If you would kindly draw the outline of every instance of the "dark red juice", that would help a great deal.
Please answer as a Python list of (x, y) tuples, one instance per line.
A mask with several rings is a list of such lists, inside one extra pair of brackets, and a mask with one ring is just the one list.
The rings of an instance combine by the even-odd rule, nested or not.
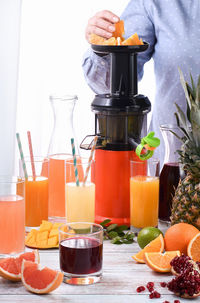
[(180, 178), (180, 174), (179, 165), (178, 163), (165, 163), (161, 172), (160, 176), (160, 180), (159, 201), (159, 219), (163, 220), (164, 221), (169, 221), (170, 219), (171, 211), (172, 199), (174, 194)]
[(96, 239), (84, 237), (76, 237), (72, 238), (69, 238), (62, 241), (61, 240), (59, 249), (60, 257), (60, 266), (61, 270), (67, 273), (78, 274), (90, 274), (95, 273), (101, 270), (102, 266), (102, 261), (103, 245)]

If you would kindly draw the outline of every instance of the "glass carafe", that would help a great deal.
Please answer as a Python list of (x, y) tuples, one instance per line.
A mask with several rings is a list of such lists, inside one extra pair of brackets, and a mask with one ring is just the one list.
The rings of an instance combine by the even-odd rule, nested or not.
[(173, 196), (174, 194), (180, 178), (180, 167), (178, 159), (179, 156), (177, 150), (181, 149), (181, 142), (172, 132), (176, 133), (176, 134), (180, 135), (180, 131), (178, 127), (174, 125), (161, 125), (160, 129), (164, 140), (165, 148), (165, 153), (164, 164), (160, 174), (160, 180), (159, 203), (159, 218), (161, 222), (170, 223), (171, 208)]
[(77, 157), (79, 154), (79, 150), (73, 126), (73, 113), (74, 109), (77, 99), (78, 99), (76, 95), (72, 96), (67, 95), (65, 96), (56, 96), (52, 95), (54, 96), (50, 96), (50, 101), (52, 108), (54, 116), (54, 125), (51, 137), (48, 151), (49, 165), (49, 218), (53, 221), (65, 221), (65, 160), (72, 157), (71, 138), (74, 138), (75, 148)]

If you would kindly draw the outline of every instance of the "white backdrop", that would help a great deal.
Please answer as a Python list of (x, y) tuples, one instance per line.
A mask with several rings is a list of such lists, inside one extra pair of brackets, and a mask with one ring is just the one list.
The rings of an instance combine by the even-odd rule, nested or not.
[[(89, 0), (75, 0), (71, 1), (67, 0), (23, 0), (22, 11), (21, 41), (20, 52), (19, 79), (18, 99), (17, 122), (17, 129), (20, 133), (25, 154), (28, 154), (28, 145), (26, 135), (27, 130), (31, 130), (34, 152), (36, 154), (46, 154), (49, 142), (53, 124), (53, 117), (51, 108), (49, 102), (49, 94), (54, 93), (77, 94), (79, 99), (75, 108), (74, 121), (75, 129), (79, 143), (85, 135), (94, 133), (94, 115), (90, 109), (90, 105), (94, 97), (94, 94), (85, 82), (81, 66), (83, 54), (89, 46), (85, 39), (84, 31), (87, 24), (88, 19), (99, 10), (108, 9), (119, 15), (120, 15), (127, 4), (129, 0), (103, 0), (99, 1)], [(147, 95), (152, 101), (154, 96), (154, 84), (152, 66), (151, 62), (145, 66), (145, 76), (139, 86), (139, 92)]]

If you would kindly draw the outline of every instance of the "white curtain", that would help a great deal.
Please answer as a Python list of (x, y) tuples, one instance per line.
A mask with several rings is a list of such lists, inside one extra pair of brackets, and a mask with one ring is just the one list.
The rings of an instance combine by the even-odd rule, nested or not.
[(20, 29), (21, 0), (0, 0), (0, 174), (13, 174), (14, 168), (14, 159), (16, 123), (17, 88), (18, 78), (19, 47)]
[[(4, 123), (1, 123), (0, 140), (1, 146), (3, 143), (4, 157), (3, 162), (7, 168), (13, 163), (14, 155), (14, 142), (16, 150), (16, 161), (19, 156), (14, 135), (16, 122), (16, 129), (20, 134), (24, 154), (28, 155), (27, 129), (31, 131), (34, 155), (46, 155), (53, 125), (53, 116), (49, 101), (49, 95), (53, 93), (60, 94), (78, 94), (78, 101), (75, 109), (74, 118), (74, 124), (76, 133), (79, 143), (88, 134), (94, 134), (94, 113), (92, 113), (90, 107), (94, 94), (86, 84), (81, 67), (83, 54), (89, 46), (85, 39), (85, 28), (90, 17), (100, 10), (107, 9), (112, 11), (119, 16), (130, 0), (117, 1), (115, 0), (103, 0), (99, 1), (89, 0), (75, 0), (71, 1), (67, 0), (23, 0), (21, 12), (21, 29), (18, 90), (17, 113), (17, 118), (15, 121), (16, 97), (16, 80), (18, 51), (17, 44), (19, 33), (19, 28), (16, 17), (16, 23), (15, 32), (9, 33), (13, 40), (15, 47), (8, 45), (12, 51), (13, 64), (8, 56), (5, 61), (0, 58), (0, 63), (11, 65), (14, 71), (9, 71), (9, 75), (1, 85), (8, 88), (10, 94), (12, 90), (12, 105), (11, 98), (8, 94), (6, 101), (4, 95), (0, 98), (6, 112), (2, 113)], [(152, 81), (152, 63), (148, 63), (143, 81), (139, 86), (139, 92), (147, 95), (152, 100), (154, 91), (154, 82)], [(14, 0), (0, 0), (5, 6), (9, 6), (8, 3), (12, 4), (13, 8), (8, 11), (9, 19), (13, 19), (13, 14), (20, 16), (20, 1)], [(2, 139), (9, 141), (9, 145), (4, 142), (2, 143)], [(16, 7), (18, 2), (18, 8), (14, 9), (14, 3)], [(151, 77), (148, 77), (149, 72), (151, 73)]]

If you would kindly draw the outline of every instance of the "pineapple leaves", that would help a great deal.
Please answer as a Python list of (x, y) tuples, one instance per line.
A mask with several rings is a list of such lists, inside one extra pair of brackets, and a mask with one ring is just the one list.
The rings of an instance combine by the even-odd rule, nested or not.
[(191, 125), (194, 139), (197, 147), (200, 147), (200, 110), (199, 110), (197, 105), (195, 104), (197, 103), (193, 103), (191, 109), (190, 117), (191, 119)]
[(187, 88), (187, 86), (182, 72), (180, 68), (178, 68), (180, 77), (180, 81), (184, 91), (186, 98), (189, 108), (191, 108), (191, 102)]
[(175, 113), (176, 118), (178, 127), (179, 127), (188, 139), (192, 140), (192, 139), (190, 135), (190, 130), (187, 124), (186, 118), (184, 113), (178, 105), (178, 104), (175, 103), (175, 105), (177, 109), (177, 113)]

